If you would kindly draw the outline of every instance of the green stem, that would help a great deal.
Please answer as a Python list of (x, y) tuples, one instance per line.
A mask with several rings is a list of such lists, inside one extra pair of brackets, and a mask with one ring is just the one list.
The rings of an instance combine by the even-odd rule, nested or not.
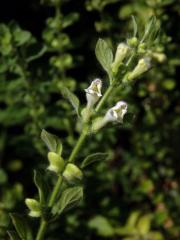
[[(74, 147), (68, 160), (68, 162), (74, 162), (76, 156), (83, 144), (87, 136), (87, 128), (84, 128), (75, 146)], [(50, 207), (52, 207), (55, 201), (57, 195), (61, 186), (62, 182), (62, 176), (59, 176), (58, 180), (53, 190), (49, 200), (48, 205)], [(113, 89), (113, 85), (110, 85), (106, 91), (102, 98), (95, 109), (97, 113), (101, 108), (112, 91)], [(36, 239), (37, 240), (43, 240), (44, 235), (46, 230), (47, 225), (47, 221), (42, 220), (40, 225)]]
[(114, 87), (114, 85), (110, 85), (101, 99), (96, 107), (95, 111), (97, 112), (101, 109), (105, 102), (107, 98), (108, 98)]
[(86, 138), (87, 134), (87, 130), (83, 130), (74, 148), (72, 152), (71, 153), (70, 158), (69, 156), (68, 162), (73, 162), (82, 145)]
[(48, 204), (49, 207), (52, 207), (55, 201), (57, 195), (59, 191), (60, 187), (62, 183), (62, 176), (60, 175), (56, 184), (50, 197)]
[(47, 225), (47, 221), (42, 220), (40, 225), (38, 233), (36, 237), (36, 240), (42, 240), (44, 237), (45, 232)]
[[(57, 195), (59, 191), (60, 187), (62, 183), (62, 176), (60, 175), (56, 184), (54, 187), (53, 191), (48, 202), (48, 207), (52, 207), (55, 201)], [(40, 224), (40, 225), (36, 238), (36, 240), (41, 240), (45, 237), (44, 236), (46, 230), (47, 224), (48, 222), (44, 220), (42, 220)]]

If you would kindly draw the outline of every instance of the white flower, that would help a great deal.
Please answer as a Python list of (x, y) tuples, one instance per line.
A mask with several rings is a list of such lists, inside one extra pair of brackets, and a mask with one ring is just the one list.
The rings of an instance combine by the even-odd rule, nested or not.
[(97, 78), (98, 79), (95, 79), (87, 89), (85, 89), (87, 101), (88, 108), (89, 106), (90, 108), (94, 106), (94, 105), (99, 99), (102, 96), (101, 91), (102, 86), (102, 82), (101, 80)]
[(124, 116), (127, 112), (128, 107), (127, 103), (123, 101), (119, 101), (115, 106), (108, 110), (105, 116), (104, 121), (109, 122), (117, 121), (118, 122), (122, 123), (123, 121)]
[(116, 105), (108, 110), (104, 117), (99, 117), (95, 119), (92, 125), (92, 132), (94, 133), (98, 131), (102, 128), (109, 122), (116, 122), (123, 123), (123, 120), (124, 116), (127, 112), (128, 107), (127, 103), (123, 101), (119, 101)]

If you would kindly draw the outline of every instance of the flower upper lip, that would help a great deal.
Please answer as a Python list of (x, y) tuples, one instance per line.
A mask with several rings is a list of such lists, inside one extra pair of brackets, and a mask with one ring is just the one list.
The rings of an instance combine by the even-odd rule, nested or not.
[(85, 92), (89, 94), (96, 95), (99, 97), (103, 96), (102, 95), (101, 93), (102, 81), (100, 79), (94, 79), (96, 80), (92, 81), (91, 85), (86, 89), (85, 88)]

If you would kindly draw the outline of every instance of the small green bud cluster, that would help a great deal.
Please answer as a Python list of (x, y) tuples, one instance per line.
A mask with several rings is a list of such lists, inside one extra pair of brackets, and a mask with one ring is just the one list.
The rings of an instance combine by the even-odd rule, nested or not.
[(127, 39), (127, 44), (131, 47), (133, 48), (138, 46), (138, 41), (137, 37), (133, 37), (129, 39)]

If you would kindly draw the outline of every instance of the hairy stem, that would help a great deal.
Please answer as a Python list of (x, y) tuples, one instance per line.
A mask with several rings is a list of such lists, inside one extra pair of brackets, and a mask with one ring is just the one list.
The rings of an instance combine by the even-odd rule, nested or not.
[(85, 140), (87, 135), (87, 131), (84, 130), (84, 132), (83, 130), (73, 150), (71, 153), (70, 158), (69, 156), (68, 162), (73, 162), (82, 145), (84, 141)]
[(114, 86), (112, 85), (110, 85), (107, 89), (103, 96), (97, 105), (95, 111), (98, 112), (102, 107), (109, 96), (112, 91)]
[(61, 186), (62, 182), (62, 176), (60, 175), (56, 184), (51, 195), (48, 203), (48, 207), (52, 207), (55, 201), (57, 195)]
[[(83, 144), (84, 143), (88, 133), (86, 127), (82, 132), (77, 142), (72, 151), (68, 160), (68, 162), (74, 162), (75, 158), (77, 155)], [(59, 177), (55, 186), (54, 187), (54, 188), (49, 199), (48, 206), (48, 207), (52, 207), (56, 199), (56, 197), (60, 189), (62, 182), (62, 176), (59, 176)], [(95, 110), (96, 110), (97, 113), (102, 107), (105, 102), (109, 96), (113, 89), (113, 85), (110, 85), (104, 94), (97, 106)], [(43, 220), (41, 220), (41, 222), (36, 238), (36, 240), (43, 240), (47, 225), (47, 221)]]

